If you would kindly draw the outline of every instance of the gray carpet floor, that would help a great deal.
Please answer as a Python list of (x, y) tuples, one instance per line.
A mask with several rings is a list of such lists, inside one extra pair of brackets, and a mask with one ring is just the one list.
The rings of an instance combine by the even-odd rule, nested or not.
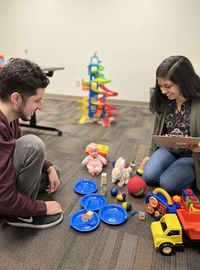
[[(100, 177), (91, 177), (85, 168), (81, 167), (81, 162), (85, 155), (85, 148), (88, 143), (93, 142), (108, 145), (110, 163), (104, 170), (107, 174), (108, 188), (114, 187), (111, 181), (112, 162), (121, 156), (129, 162), (134, 161), (138, 166), (143, 156), (148, 153), (148, 148), (151, 138), (153, 118), (148, 109), (144, 107), (120, 106), (117, 112), (118, 116), (111, 126), (106, 128), (98, 124), (90, 123), (82, 125), (77, 123), (82, 113), (77, 110), (78, 104), (71, 100), (53, 100), (47, 99), (45, 109), (37, 113), (38, 124), (42, 125), (55, 126), (63, 131), (63, 136), (58, 136), (53, 132), (23, 128), (23, 134), (33, 133), (37, 135), (46, 143), (46, 158), (61, 168), (62, 173), (60, 189), (51, 198), (59, 201), (65, 210), (64, 219), (62, 223), (52, 228), (41, 230), (15, 228), (6, 224), (1, 219), (0, 230), (0, 269), (5, 270), (69, 270), (96, 270), (100, 269), (107, 270), (141, 270), (152, 270), (199, 269), (200, 258), (198, 249), (188, 248), (183, 252), (178, 252), (173, 256), (167, 257), (162, 255), (154, 249), (150, 228), (153, 219), (147, 215), (145, 220), (140, 220), (138, 214), (131, 217), (123, 224), (118, 226), (111, 226), (101, 222), (99, 227), (92, 232), (84, 233), (76, 231), (69, 226), (69, 218), (76, 211), (81, 209), (80, 202), (82, 196), (73, 191), (74, 183), (80, 178), (91, 179), (100, 184)], [(134, 210), (145, 211), (145, 198), (133, 198), (128, 193), (126, 187), (119, 189), (127, 194), (127, 201), (131, 203)], [(108, 193), (106, 197), (108, 203), (122, 204)], [(146, 195), (153, 189), (147, 187)], [(43, 199), (48, 199), (48, 195), (42, 195)]]

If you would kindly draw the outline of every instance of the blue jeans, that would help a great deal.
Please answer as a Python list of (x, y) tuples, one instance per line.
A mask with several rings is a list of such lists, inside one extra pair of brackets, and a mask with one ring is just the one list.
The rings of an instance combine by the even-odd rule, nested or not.
[(180, 194), (183, 189), (189, 187), (193, 187), (195, 180), (195, 173), (193, 157), (178, 157), (169, 152), (166, 148), (161, 147), (154, 152), (149, 160), (144, 167), (144, 171), (142, 176), (145, 181), (147, 185), (159, 186), (167, 191), (171, 194)]

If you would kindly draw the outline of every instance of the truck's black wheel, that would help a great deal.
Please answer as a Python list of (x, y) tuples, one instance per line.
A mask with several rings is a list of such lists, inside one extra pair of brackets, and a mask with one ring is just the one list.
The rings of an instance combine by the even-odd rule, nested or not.
[(159, 246), (159, 250), (161, 253), (162, 254), (167, 256), (169, 255), (173, 255), (171, 254), (175, 253), (175, 246), (171, 243), (164, 243)]

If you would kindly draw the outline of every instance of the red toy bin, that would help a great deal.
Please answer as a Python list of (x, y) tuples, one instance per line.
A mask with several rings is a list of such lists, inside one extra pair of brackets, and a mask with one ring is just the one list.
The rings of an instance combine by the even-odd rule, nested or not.
[(182, 226), (186, 233), (188, 237), (192, 240), (200, 240), (200, 213), (196, 212), (189, 212), (184, 209), (177, 209), (177, 214), (182, 225)]

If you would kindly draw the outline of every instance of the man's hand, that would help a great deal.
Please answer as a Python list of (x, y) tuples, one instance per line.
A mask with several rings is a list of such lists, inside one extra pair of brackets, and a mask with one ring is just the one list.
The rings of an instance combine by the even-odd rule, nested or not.
[(60, 204), (56, 201), (45, 201), (46, 206), (47, 208), (46, 215), (52, 215), (62, 213), (64, 212)]
[(47, 171), (49, 179), (49, 185), (47, 190), (46, 190), (48, 194), (50, 194), (56, 191), (59, 185), (60, 185), (60, 181), (57, 174), (56, 169), (52, 166), (50, 166)]

